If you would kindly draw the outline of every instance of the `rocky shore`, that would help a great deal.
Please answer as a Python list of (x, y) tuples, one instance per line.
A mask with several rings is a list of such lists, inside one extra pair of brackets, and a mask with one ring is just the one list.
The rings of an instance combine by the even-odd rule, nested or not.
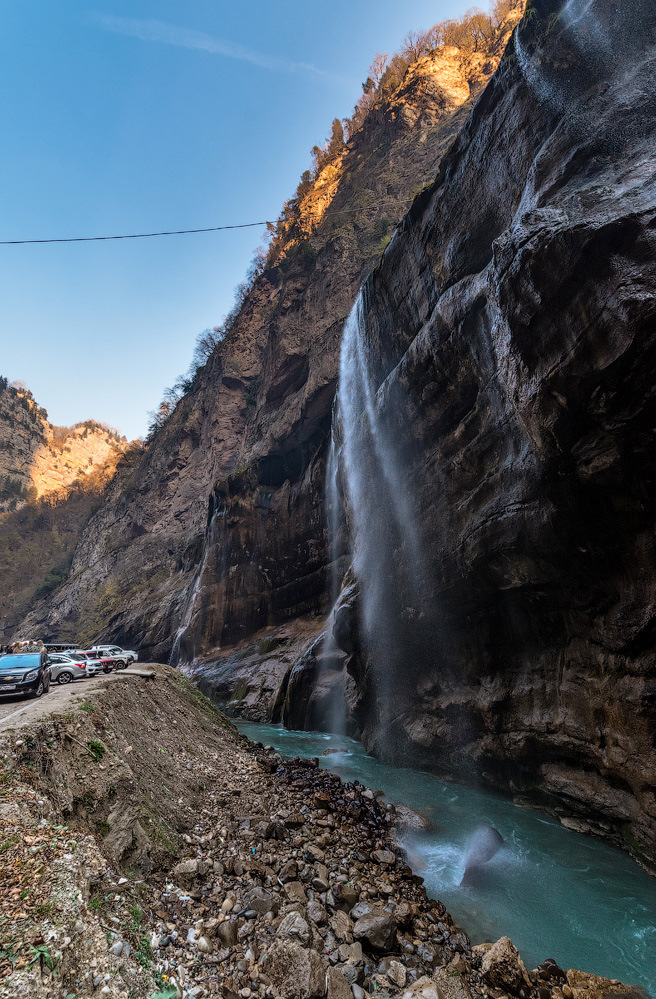
[(157, 667), (155, 681), (126, 682), (116, 677), (65, 717), (55, 715), (4, 737), (0, 802), (1, 850), (0, 996), (36, 999), (107, 996), (111, 999), (204, 999), (210, 996), (283, 999), (364, 999), (365, 995), (458, 999), (514, 996), (519, 999), (586, 999), (637, 994), (618, 983), (558, 968), (554, 960), (529, 973), (508, 938), (473, 948), (439, 901), (427, 897), (421, 878), (412, 872), (401, 844), (403, 828), (422, 819), (409, 810), (387, 804), (379, 793), (319, 769), (316, 760), (282, 760), (272, 749), (248, 742), (185, 680), (168, 667)]

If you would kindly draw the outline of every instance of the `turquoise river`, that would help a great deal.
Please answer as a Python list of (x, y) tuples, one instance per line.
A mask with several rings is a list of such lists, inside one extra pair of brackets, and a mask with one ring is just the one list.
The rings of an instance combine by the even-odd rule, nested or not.
[[(389, 802), (404, 803), (432, 820), (432, 830), (414, 835), (407, 844), (414, 869), (423, 876), (428, 894), (441, 900), (476, 943), (508, 935), (518, 947), (528, 967), (534, 967), (546, 957), (554, 957), (564, 968), (577, 968), (645, 987), (652, 996), (656, 996), (656, 879), (650, 877), (624, 853), (590, 837), (566, 830), (555, 820), (519, 806), (495, 794), (449, 783), (423, 772), (393, 767), (368, 756), (359, 742), (322, 733), (294, 731), (237, 720), (238, 728), (251, 739), (273, 746), (283, 756), (318, 756), (321, 767), (334, 771), (347, 781), (357, 780), (370, 788), (383, 790)], [(485, 869), (485, 878), (475, 887), (460, 888), (468, 840), (481, 825), (492, 825), (502, 834), (505, 845)], [(342, 751), (323, 756), (326, 748), (338, 748)]]

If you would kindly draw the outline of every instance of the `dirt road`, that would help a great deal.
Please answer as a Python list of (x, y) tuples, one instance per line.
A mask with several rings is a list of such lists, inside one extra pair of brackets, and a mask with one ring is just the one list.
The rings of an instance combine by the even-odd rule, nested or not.
[(92, 678), (76, 680), (67, 685), (61, 686), (55, 682), (51, 685), (49, 693), (36, 700), (15, 696), (3, 696), (0, 700), (0, 733), (26, 725), (55, 713), (60, 713), (82, 703), (90, 693), (109, 683), (139, 683), (148, 682), (143, 678), (152, 664), (139, 664), (138, 668), (107, 674), (102, 673)]

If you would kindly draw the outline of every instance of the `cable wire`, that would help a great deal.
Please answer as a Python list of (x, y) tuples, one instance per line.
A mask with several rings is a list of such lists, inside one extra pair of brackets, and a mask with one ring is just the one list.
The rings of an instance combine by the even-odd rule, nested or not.
[[(248, 228), (271, 224), (266, 221), (203, 228), (144, 233), (98, 236), (37, 239), (7, 240), (0, 240), (0, 245), (14, 245), (64, 243), (149, 238), (154, 237), (213, 232)], [(395, 205), (409, 204), (415, 199), (405, 199), (356, 208), (325, 213), (321, 219), (331, 216), (349, 214), (374, 210)]]

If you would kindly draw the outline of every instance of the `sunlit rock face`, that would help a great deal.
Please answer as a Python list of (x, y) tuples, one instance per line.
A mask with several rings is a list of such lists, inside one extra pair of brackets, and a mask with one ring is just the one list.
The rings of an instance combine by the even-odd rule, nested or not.
[[(379, 461), (369, 492), (359, 489), (346, 453), (356, 424), (341, 417), (341, 460), (359, 580), (359, 635), (349, 634), (362, 729), (366, 746), (381, 755), (496, 785), (554, 809), (627, 846), (653, 865), (656, 855), (655, 487), (656, 477), (656, 182), (654, 150), (656, 111), (653, 5), (643, 0), (627, 7), (605, 0), (558, 2), (534, 2), (511, 49), (440, 169), (435, 185), (419, 197), (364, 289), (357, 333), (373, 387)], [(418, 600), (408, 583), (415, 560), (403, 518), (394, 513), (394, 491), (402, 488), (420, 535), (412, 544), (426, 562), (427, 591)], [(384, 654), (376, 643), (376, 623), (404, 637)], [(381, 508), (380, 531), (358, 531), (358, 503), (365, 503), (367, 521)], [(380, 585), (388, 571), (395, 586)]]
[[(192, 388), (147, 450), (117, 477), (103, 506), (79, 541), (70, 581), (37, 606), (24, 625), (26, 633), (100, 636), (140, 650), (142, 656), (185, 663), (213, 648), (242, 641), (262, 627), (325, 611), (329, 577), (324, 495), (326, 463), (343, 325), (357, 292), (417, 190), (434, 179), (441, 158), (467, 118), (473, 102), (499, 62), (508, 34), (486, 56), (447, 49), (419, 61), (409, 72), (401, 93), (375, 109), (336, 162), (326, 167), (302, 205), (308, 240), (303, 247), (292, 239), (282, 265), (264, 272), (248, 295), (229, 337), (215, 352)], [(349, 214), (354, 208), (381, 204), (378, 210)]]
[(105, 425), (89, 420), (70, 428), (54, 426), (50, 423), (45, 409), (39, 407), (29, 391), (21, 386), (3, 385), (0, 389), (0, 511), (19, 508), (28, 498), (35, 499), (46, 495), (63, 497), (71, 485), (113, 464), (126, 447), (126, 440)]

